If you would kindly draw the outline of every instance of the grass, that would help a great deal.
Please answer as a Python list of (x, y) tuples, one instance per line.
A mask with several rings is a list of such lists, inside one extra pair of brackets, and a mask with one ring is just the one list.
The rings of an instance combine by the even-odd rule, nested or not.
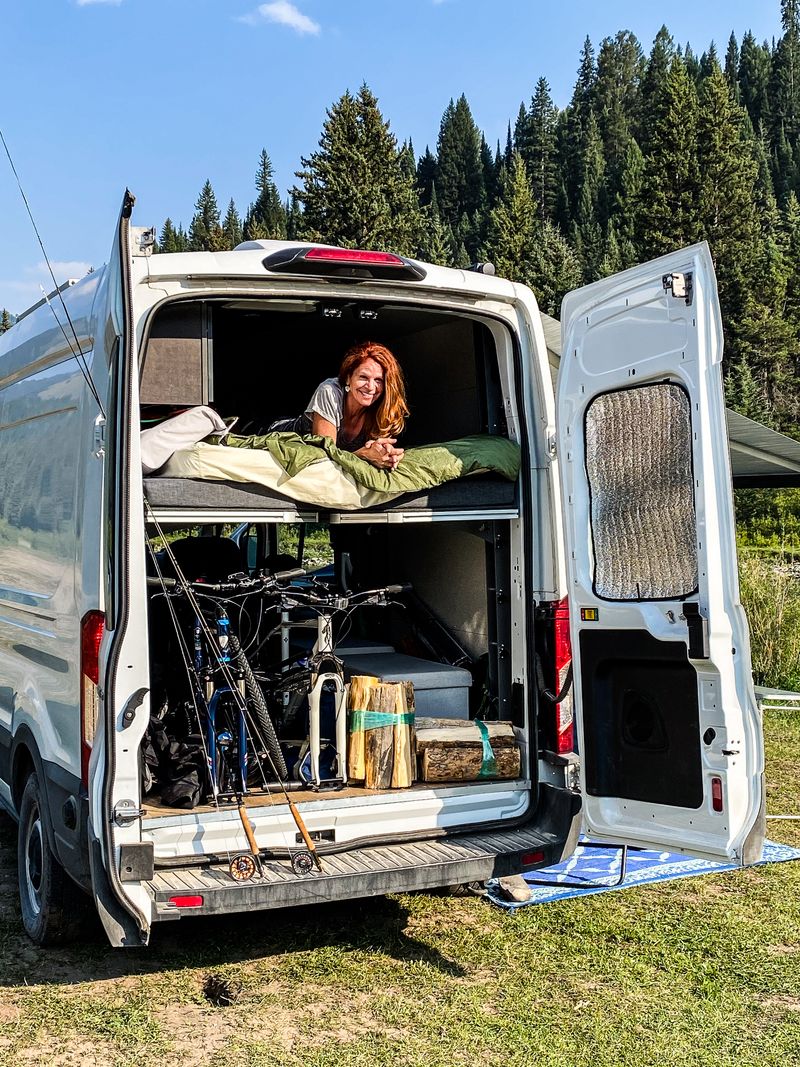
[[(458, 1067), (483, 1063), (495, 1067), (673, 1067), (782, 1067), (800, 1061), (800, 862), (775, 865), (536, 906), (509, 915), (472, 898), (413, 895), (215, 920), (186, 920), (157, 927), (149, 951), (128, 954), (106, 948), (99, 931), (75, 949), (37, 950), (20, 932), (13, 882), (13, 826), (3, 819), (0, 830), (0, 1064), (136, 1064), (158, 1062), (216, 1067)], [(772, 813), (800, 813), (800, 719), (796, 713), (769, 712), (766, 724), (768, 807)], [(800, 845), (800, 822), (769, 822), (769, 837)]]
[(739, 553), (739, 575), (742, 602), (747, 615), (750, 632), (753, 672), (756, 683), (793, 690), (800, 688), (800, 582), (798, 578), (799, 563), (796, 556), (784, 553), (767, 556), (745, 549)]

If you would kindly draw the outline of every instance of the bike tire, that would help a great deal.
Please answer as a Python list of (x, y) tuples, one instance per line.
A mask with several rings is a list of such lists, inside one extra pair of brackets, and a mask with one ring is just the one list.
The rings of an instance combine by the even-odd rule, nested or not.
[(272, 722), (262, 690), (242, 649), (236, 636), (230, 633), (229, 645), (234, 661), (242, 672), (249, 703), (256, 721), (259, 735), (258, 739), (264, 743), (268, 754), (268, 760), (279, 780), (284, 781), (288, 778), (288, 771), (274, 726)]

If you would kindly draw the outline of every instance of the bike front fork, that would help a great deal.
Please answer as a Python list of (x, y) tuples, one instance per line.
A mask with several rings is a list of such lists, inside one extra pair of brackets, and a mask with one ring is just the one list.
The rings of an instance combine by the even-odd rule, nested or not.
[[(346, 692), (344, 680), (338, 673), (325, 672), (317, 675), (313, 686), (309, 694), (309, 748), (311, 760), (311, 785), (319, 787), (323, 784), (337, 783), (346, 784), (347, 778), (346, 754), (347, 750), (347, 723)], [(323, 687), (327, 684), (334, 690), (335, 718), (336, 775), (331, 778), (321, 779), (320, 772), (321, 728), (321, 702)]]

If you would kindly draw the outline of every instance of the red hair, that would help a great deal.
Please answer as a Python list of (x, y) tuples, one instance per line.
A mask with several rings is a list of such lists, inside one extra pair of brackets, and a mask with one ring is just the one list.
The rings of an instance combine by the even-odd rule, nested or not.
[(371, 359), (380, 365), (384, 373), (383, 391), (380, 396), (367, 410), (365, 420), (365, 428), (369, 437), (397, 437), (402, 431), (409, 413), (406, 400), (404, 378), (398, 362), (389, 349), (379, 343), (368, 341), (354, 346), (347, 351), (339, 371), (339, 380), (343, 387), (349, 378), (364, 361)]

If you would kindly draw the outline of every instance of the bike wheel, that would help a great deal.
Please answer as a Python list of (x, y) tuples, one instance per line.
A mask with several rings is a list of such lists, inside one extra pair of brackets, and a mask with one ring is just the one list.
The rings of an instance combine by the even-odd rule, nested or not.
[(279, 780), (288, 779), (288, 772), (279, 741), (272, 722), (262, 690), (242, 649), (236, 636), (230, 633), (229, 645), (234, 661), (242, 672), (248, 699), (248, 705), (252, 710), (255, 721), (257, 735), (256, 740), (263, 742), (267, 751), (268, 760)]

